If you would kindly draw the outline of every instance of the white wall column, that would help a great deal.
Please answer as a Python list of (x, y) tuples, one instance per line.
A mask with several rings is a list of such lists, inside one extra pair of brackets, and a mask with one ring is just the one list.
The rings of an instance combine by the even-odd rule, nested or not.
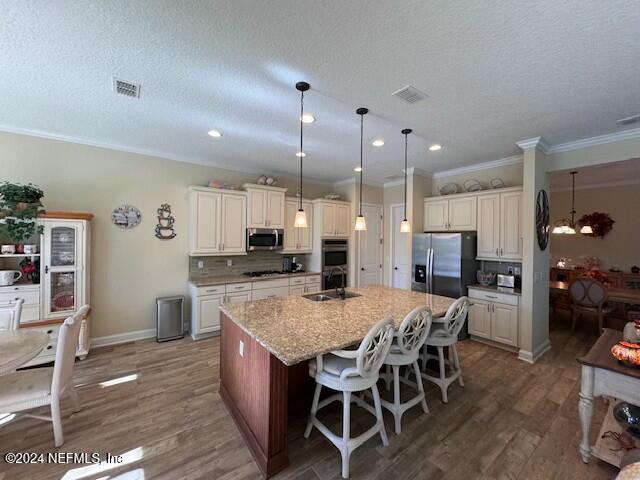
[(541, 189), (548, 191), (548, 183), (546, 170), (546, 144), (542, 136), (517, 142), (517, 145), (524, 151), (523, 174), (523, 209), (522, 213), (523, 239), (522, 290), (520, 318), (520, 344), (519, 359), (532, 363), (536, 361), (550, 348), (549, 335), (549, 247), (541, 252), (537, 241), (535, 221), (536, 213), (536, 197)]

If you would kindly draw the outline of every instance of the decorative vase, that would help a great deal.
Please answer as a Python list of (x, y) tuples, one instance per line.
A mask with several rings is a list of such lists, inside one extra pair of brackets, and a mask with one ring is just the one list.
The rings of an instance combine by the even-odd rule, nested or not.
[(11, 254), (15, 254), (15, 245), (1, 245), (0, 248), (0, 253), (6, 255)]
[(24, 244), (17, 244), (15, 247), (15, 249), (16, 253), (21, 254), (25, 253), (24, 252)]

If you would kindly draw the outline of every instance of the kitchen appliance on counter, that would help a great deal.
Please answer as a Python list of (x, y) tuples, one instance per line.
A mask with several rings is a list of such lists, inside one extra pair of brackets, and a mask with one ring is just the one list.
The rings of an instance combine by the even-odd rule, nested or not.
[[(412, 250), (412, 290), (422, 292), (456, 298), (467, 295), (467, 286), (476, 283), (476, 273), (480, 264), (476, 259), (477, 236), (475, 232), (462, 232), (460, 233), (425, 233), (413, 235)], [(466, 324), (459, 338), (466, 338), (467, 334)]]
[(512, 274), (497, 274), (497, 287), (516, 288), (520, 288), (520, 277)]
[(283, 249), (283, 245), (284, 229), (253, 228), (247, 228), (247, 236), (246, 247), (247, 251), (251, 251), (266, 250), (275, 251)]
[(344, 239), (324, 239), (322, 242), (322, 263), (321, 267), (322, 275), (322, 289), (324, 290), (341, 287), (344, 281), (344, 286), (348, 285), (348, 240)]
[(282, 271), (285, 273), (296, 273), (304, 271), (303, 264), (297, 262), (295, 257), (283, 256), (283, 264)]

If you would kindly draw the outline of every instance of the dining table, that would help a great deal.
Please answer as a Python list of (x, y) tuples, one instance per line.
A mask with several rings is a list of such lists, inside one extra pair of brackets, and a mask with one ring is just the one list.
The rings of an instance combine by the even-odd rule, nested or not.
[(0, 330), (0, 375), (11, 373), (37, 356), (46, 346), (49, 340), (49, 336), (45, 332), (31, 329), (19, 329), (15, 330)]

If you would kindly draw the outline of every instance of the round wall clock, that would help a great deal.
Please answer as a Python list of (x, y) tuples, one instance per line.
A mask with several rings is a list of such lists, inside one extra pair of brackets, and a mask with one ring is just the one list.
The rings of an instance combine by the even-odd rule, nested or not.
[(139, 210), (135, 207), (130, 205), (125, 204), (117, 207), (113, 210), (111, 218), (113, 224), (121, 228), (126, 229), (130, 229), (136, 227), (140, 223), (141, 219), (141, 214)]
[(536, 230), (538, 245), (543, 252), (548, 246), (549, 234), (549, 202), (547, 192), (543, 189), (538, 192), (536, 203)]

